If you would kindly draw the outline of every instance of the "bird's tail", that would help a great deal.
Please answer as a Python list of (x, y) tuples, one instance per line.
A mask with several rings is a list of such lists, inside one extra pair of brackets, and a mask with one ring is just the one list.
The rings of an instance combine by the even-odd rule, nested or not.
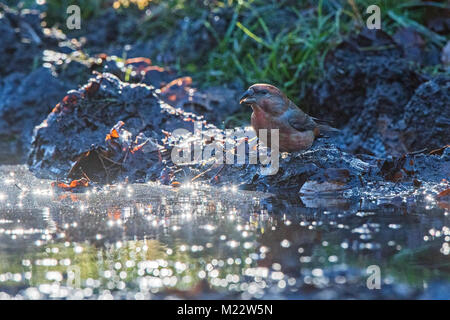
[(322, 137), (329, 137), (337, 135), (340, 131), (341, 130), (337, 129), (325, 124), (319, 124), (318, 127), (319, 135), (317, 136)]

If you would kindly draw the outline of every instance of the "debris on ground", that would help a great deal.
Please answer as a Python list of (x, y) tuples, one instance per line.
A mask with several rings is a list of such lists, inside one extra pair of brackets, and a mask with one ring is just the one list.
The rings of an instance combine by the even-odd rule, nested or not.
[(63, 191), (77, 192), (78, 191), (84, 191), (84, 188), (88, 187), (89, 185), (90, 180), (89, 180), (85, 178), (82, 178), (77, 180), (73, 180), (68, 184), (58, 181), (51, 184), (52, 187)]

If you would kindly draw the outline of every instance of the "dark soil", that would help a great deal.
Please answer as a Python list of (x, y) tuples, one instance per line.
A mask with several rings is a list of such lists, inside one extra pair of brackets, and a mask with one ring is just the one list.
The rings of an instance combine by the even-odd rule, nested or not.
[[(446, 145), (450, 134), (448, 106), (449, 101), (448, 90), (448, 76), (425, 83), (430, 78), (417, 71), (417, 67), (404, 55), (404, 51), (386, 34), (380, 31), (365, 31), (357, 36), (345, 41), (334, 51), (329, 54), (326, 61), (326, 80), (318, 84), (313, 91), (311, 99), (318, 116), (331, 118), (342, 129), (341, 142), (348, 152), (370, 154), (382, 157), (389, 155), (396, 156), (426, 148), (430, 150)], [(424, 112), (426, 117), (421, 116)]]

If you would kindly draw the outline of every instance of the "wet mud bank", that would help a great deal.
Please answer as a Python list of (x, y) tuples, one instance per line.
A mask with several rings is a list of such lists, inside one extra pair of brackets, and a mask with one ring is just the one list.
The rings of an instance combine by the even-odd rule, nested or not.
[[(282, 154), (279, 160), (279, 168), (275, 174), (269, 175), (264, 165), (249, 163), (251, 146), (248, 140), (239, 139), (238, 133), (245, 128), (236, 128), (233, 135), (226, 136), (233, 141), (232, 148), (224, 149), (225, 141), (215, 140), (218, 136), (225, 137), (225, 132), (208, 123), (203, 116), (174, 107), (163, 101), (161, 90), (141, 83), (132, 84), (124, 82), (112, 74), (103, 73), (90, 80), (85, 86), (75, 91), (70, 91), (35, 130), (28, 162), (32, 171), (39, 176), (56, 179), (86, 179), (94, 183), (135, 182), (158, 181), (164, 184), (176, 184), (204, 181), (218, 186), (232, 184), (244, 189), (267, 191), (285, 190), (304, 193), (332, 193), (352, 190), (356, 193), (382, 182), (402, 183), (412, 188), (420, 186), (423, 181), (438, 183), (446, 179), (449, 168), (449, 149), (445, 147), (429, 152), (409, 153), (396, 157), (379, 158), (369, 155), (353, 155), (342, 150), (338, 141), (327, 139), (317, 141), (310, 150), (289, 154)], [(227, 164), (217, 161), (217, 153), (195, 159), (191, 155), (188, 163), (173, 163), (172, 149), (183, 143), (193, 147), (197, 145), (202, 149), (213, 143), (220, 148), (224, 160), (233, 152), (232, 158), (239, 148), (245, 151), (245, 162), (241, 164)], [(178, 129), (185, 129), (185, 135), (172, 135)], [(202, 130), (197, 131), (198, 124)]]

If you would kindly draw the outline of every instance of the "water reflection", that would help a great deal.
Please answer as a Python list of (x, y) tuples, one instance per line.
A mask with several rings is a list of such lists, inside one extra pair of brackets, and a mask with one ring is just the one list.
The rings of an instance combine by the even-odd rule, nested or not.
[[(450, 287), (449, 241), (450, 237), (448, 210), (438, 205), (431, 189), (418, 191), (413, 201), (380, 201), (380, 197), (359, 199), (309, 199), (240, 191), (235, 188), (215, 189), (193, 184), (175, 188), (144, 184), (109, 186), (82, 194), (58, 193), (51, 189), (49, 181), (39, 180), (29, 175), (24, 167), (2, 167), (0, 179), (7, 180), (1, 187), (0, 214), (0, 298), (22, 298), (31, 299), (54, 298), (96, 299), (227, 298), (448, 298)], [(382, 290), (368, 290), (366, 268), (374, 264), (380, 266), (382, 274)]]

